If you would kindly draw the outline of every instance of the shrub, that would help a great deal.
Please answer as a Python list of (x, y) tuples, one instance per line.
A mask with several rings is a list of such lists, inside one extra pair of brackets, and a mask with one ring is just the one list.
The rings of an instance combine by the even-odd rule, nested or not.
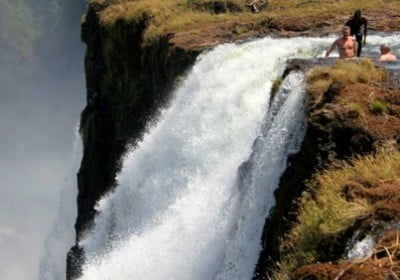
[(370, 105), (370, 107), (371, 111), (375, 114), (382, 114), (387, 112), (387, 108), (385, 104), (382, 102), (378, 100), (373, 100)]

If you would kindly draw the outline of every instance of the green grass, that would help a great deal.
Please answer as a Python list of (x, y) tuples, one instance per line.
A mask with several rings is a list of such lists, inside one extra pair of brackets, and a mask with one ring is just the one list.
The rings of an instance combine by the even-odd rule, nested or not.
[[(382, 152), (376, 155), (371, 155), (355, 159), (348, 163), (337, 163), (330, 168), (317, 174), (308, 184), (308, 190), (304, 192), (299, 202), (298, 220), (281, 244), (282, 259), (274, 273), (272, 279), (276, 280), (289, 279), (290, 273), (297, 267), (319, 261), (330, 248), (338, 235), (350, 227), (357, 220), (367, 216), (372, 210), (368, 201), (360, 198), (351, 202), (347, 201), (342, 195), (344, 187), (351, 182), (364, 182), (371, 185), (375, 185), (388, 180), (398, 180), (400, 176), (400, 152)], [(324, 251), (319, 247), (323, 241)]]
[(372, 111), (375, 114), (383, 114), (387, 112), (387, 106), (382, 102), (378, 100), (373, 100), (370, 104), (371, 113)]

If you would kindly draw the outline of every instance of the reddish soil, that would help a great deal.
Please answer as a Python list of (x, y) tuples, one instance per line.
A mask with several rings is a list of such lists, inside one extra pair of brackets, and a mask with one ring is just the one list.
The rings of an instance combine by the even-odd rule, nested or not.
[[(182, 31), (172, 34), (170, 42), (176, 46), (185, 49), (193, 49), (213, 46), (221, 43), (230, 42), (251, 37), (263, 36), (267, 35), (283, 37), (306, 36), (323, 36), (335, 32), (339, 32), (345, 21), (349, 18), (350, 14), (341, 16), (337, 16), (332, 14), (319, 15), (306, 17), (284, 17), (276, 19), (272, 18), (268, 18), (259, 22), (255, 22), (248, 20), (204, 23), (199, 23), (189, 26)], [(366, 13), (365, 15), (369, 20), (369, 24), (368, 28), (371, 30), (388, 32), (393, 31), (398, 31), (400, 24), (400, 15), (394, 13), (390, 11), (381, 11), (378, 13)]]
[(343, 195), (349, 202), (359, 199), (366, 199), (371, 206), (369, 213), (366, 217), (363, 217), (360, 228), (366, 228), (376, 221), (384, 221), (389, 222), (399, 220), (400, 216), (400, 181), (385, 181), (375, 185), (370, 185), (365, 182), (359, 182), (356, 181), (350, 182), (343, 188)]
[[(340, 113), (351, 115), (354, 117), (353, 121), (366, 130), (369, 131), (374, 138), (380, 140), (386, 140), (395, 139), (400, 133), (400, 91), (383, 87), (381, 85), (367, 84), (354, 84), (346, 87), (336, 98), (334, 103), (342, 105), (343, 111)], [(387, 107), (387, 111), (381, 114), (372, 112), (371, 107), (371, 103), (375, 100), (379, 100)], [(361, 112), (351, 112), (350, 108), (345, 106), (348, 104), (357, 104), (361, 107)]]
[(323, 263), (304, 266), (298, 269), (292, 274), (291, 279), (296, 280), (379, 280), (395, 280), (400, 278), (400, 235), (399, 230), (389, 230), (381, 237), (374, 249), (372, 256), (362, 259), (350, 261), (342, 261), (336, 264), (330, 263)]

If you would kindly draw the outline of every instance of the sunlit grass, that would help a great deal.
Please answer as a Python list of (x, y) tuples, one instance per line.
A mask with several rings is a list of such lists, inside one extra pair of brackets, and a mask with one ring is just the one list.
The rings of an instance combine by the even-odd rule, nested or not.
[[(227, 12), (220, 14), (216, 14), (208, 4), (214, 1), (206, 0), (120, 0), (114, 2), (101, 12), (101, 22), (105, 25), (112, 25), (117, 19), (133, 20), (137, 20), (141, 18), (145, 15), (151, 18), (151, 23), (145, 35), (145, 39), (153, 39), (164, 34), (179, 32), (185, 29), (197, 29), (199, 23), (220, 22), (235, 22), (259, 24), (273, 18), (278, 21), (287, 18), (310, 18), (323, 15), (331, 15), (350, 16), (355, 9), (360, 9), (365, 13), (376, 13), (376, 7), (381, 7), (382, 5), (395, 12), (400, 10), (400, 5), (396, 5), (396, 1), (368, 0), (352, 0), (348, 1), (342, 0), (333, 1), (325, 0), (268, 0), (265, 9), (258, 13), (252, 13), (245, 3), (250, 2), (245, 0), (222, 0), (220, 2), (226, 5), (229, 3), (239, 8), (233, 12)], [(106, 3), (106, 0), (90, 0), (90, 3)], [(243, 34), (252, 31), (242, 29)]]
[[(382, 152), (376, 155), (371, 155), (355, 159), (348, 163), (338, 163), (327, 170), (321, 172), (313, 179), (308, 184), (308, 190), (304, 193), (299, 202), (298, 216), (298, 220), (291, 230), (287, 237), (281, 242), (282, 259), (274, 273), (272, 279), (276, 280), (289, 279), (289, 275), (296, 267), (318, 261), (325, 252), (317, 247), (324, 241), (330, 240), (333, 242), (338, 235), (353, 225), (355, 221), (367, 216), (372, 210), (372, 205), (365, 199), (361, 198), (350, 201), (346, 200), (343, 194), (344, 187), (351, 182), (361, 182), (372, 186), (387, 181), (394, 181), (400, 178), (399, 172), (400, 168), (400, 152)], [(329, 241), (326, 245), (325, 251), (329, 251)]]
[(343, 87), (352, 84), (362, 83), (367, 84), (373, 82), (383, 82), (387, 77), (387, 72), (383, 69), (378, 67), (369, 59), (362, 59), (358, 61), (344, 60), (338, 60), (332, 67), (320, 66), (314, 67), (307, 75), (307, 91), (315, 100), (319, 100), (323, 94), (327, 91), (332, 84), (336, 83)]
[(373, 100), (370, 104), (370, 108), (373, 113), (376, 114), (382, 114), (386, 112), (387, 110), (387, 106), (382, 102), (378, 100)]

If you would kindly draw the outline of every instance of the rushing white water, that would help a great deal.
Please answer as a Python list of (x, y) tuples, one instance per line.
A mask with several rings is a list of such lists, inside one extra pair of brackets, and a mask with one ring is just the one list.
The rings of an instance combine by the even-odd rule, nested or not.
[(349, 259), (361, 259), (366, 257), (370, 257), (372, 255), (375, 244), (376, 243), (373, 236), (368, 234), (365, 238), (355, 243), (351, 249), (348, 252), (346, 257)]
[(69, 173), (66, 177), (61, 190), (58, 214), (49, 233), (47, 238), (43, 255), (41, 260), (39, 276), (37, 279), (42, 280), (59, 280), (65, 278), (66, 264), (66, 252), (75, 244), (75, 236), (74, 225), (77, 213), (76, 208), (70, 206), (76, 203), (77, 190), (76, 185), (76, 176), (82, 156), (82, 143), (80, 135), (77, 127), (73, 149), (72, 165)]
[[(272, 192), (276, 189), (281, 175), (285, 168), (288, 154), (298, 149), (304, 132), (304, 124), (302, 75), (298, 73), (289, 76), (269, 110), (271, 82), (281, 73), (285, 60), (291, 57), (313, 57), (321, 55), (333, 38), (310, 38), (276, 39), (266, 38), (238, 45), (232, 44), (222, 45), (200, 56), (189, 75), (176, 92), (168, 108), (163, 111), (158, 122), (149, 127), (148, 132), (140, 143), (125, 156), (122, 170), (118, 177), (118, 187), (99, 202), (97, 208), (99, 212), (93, 228), (80, 243), (85, 249), (87, 258), (81, 279), (95, 280), (110, 279), (169, 279), (173, 280), (188, 279), (251, 279), (260, 249), (260, 238), (265, 217), (274, 203)], [(237, 176), (239, 167), (243, 162), (241, 174)]]
[(242, 166), (242, 176), (239, 189), (241, 190), (242, 201), (236, 216), (238, 220), (228, 247), (222, 269), (218, 275), (217, 279), (250, 279), (253, 274), (261, 248), (260, 239), (264, 223), (269, 210), (274, 203), (273, 192), (279, 184), (280, 177), (286, 167), (288, 155), (298, 151), (306, 130), (306, 121), (303, 103), (305, 94), (303, 74), (294, 72), (290, 74), (284, 81), (271, 107), (262, 136), (258, 137), (255, 142), (250, 160)]

